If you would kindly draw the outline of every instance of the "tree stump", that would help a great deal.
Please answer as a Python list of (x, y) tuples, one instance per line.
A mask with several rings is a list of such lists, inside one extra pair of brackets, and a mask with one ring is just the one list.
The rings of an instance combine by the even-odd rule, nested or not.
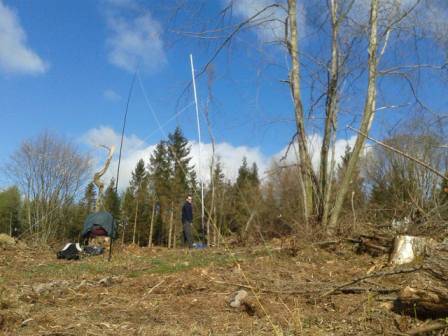
[(418, 257), (423, 257), (425, 253), (426, 248), (429, 243), (428, 238), (423, 237), (419, 237), (404, 235), (400, 235), (395, 238), (393, 251), (390, 258), (390, 263), (393, 265), (401, 265), (413, 262)]

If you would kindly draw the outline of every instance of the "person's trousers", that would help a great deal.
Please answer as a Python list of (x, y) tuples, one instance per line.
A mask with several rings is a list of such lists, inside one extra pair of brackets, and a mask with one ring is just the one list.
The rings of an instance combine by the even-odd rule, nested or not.
[(190, 249), (193, 245), (192, 232), (192, 224), (193, 223), (185, 221), (187, 222), (183, 222), (183, 235), (184, 241), (183, 239), (184, 246), (188, 246)]

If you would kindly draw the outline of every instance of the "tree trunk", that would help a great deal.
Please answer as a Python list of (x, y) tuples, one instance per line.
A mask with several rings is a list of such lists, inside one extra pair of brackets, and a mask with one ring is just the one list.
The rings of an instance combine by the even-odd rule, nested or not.
[[(168, 248), (171, 248), (172, 246), (172, 240), (173, 222), (173, 214), (174, 212), (172, 207), (171, 210), (169, 225), (168, 243)], [(173, 204), (172, 205), (173, 207)]]
[(12, 237), (13, 236), (12, 221), (12, 217), (13, 215), (11, 211), (10, 214), (10, 222), (9, 220), (10, 224), (9, 222), (10, 226), (9, 224), (10, 228), (9, 227), (10, 234), (8, 234)]
[(298, 40), (297, 13), (297, 0), (288, 0), (288, 11), (289, 39), (286, 35), (286, 42), (291, 60), (292, 67), (290, 73), (289, 79), (294, 106), (296, 125), (298, 140), (299, 154), (301, 173), (303, 181), (306, 209), (305, 207), (304, 211), (307, 222), (314, 212), (313, 191), (313, 182), (316, 181), (312, 167), (310, 156), (308, 150), (304, 119), (303, 106), (301, 97), (300, 76), (300, 66)]
[(216, 205), (213, 205), (212, 211), (213, 215), (214, 222), (213, 229), (213, 246), (217, 246), (218, 228), (218, 223), (217, 216)]
[(137, 197), (136, 205), (136, 209), (135, 214), (134, 221), (133, 236), (132, 243), (135, 244), (136, 236), (137, 223), (138, 215), (139, 201)]
[(124, 223), (123, 221), (122, 237), (122, 245), (124, 245), (125, 238), (126, 228), (128, 220), (126, 217)]
[(327, 87), (326, 114), (323, 138), (321, 150), (320, 175), (320, 189), (321, 193), (319, 203), (319, 215), (323, 227), (326, 227), (330, 208), (330, 200), (329, 196), (332, 182), (328, 175), (331, 175), (328, 163), (329, 155), (329, 150), (332, 136), (336, 131), (337, 108), (338, 100), (339, 57), (338, 42), (339, 25), (337, 19), (337, 0), (330, 0), (331, 10), (332, 32), (331, 57), (331, 63), (328, 76), (329, 78), (329, 82)]
[(98, 212), (104, 209), (104, 201), (103, 196), (104, 184), (101, 180), (100, 178), (105, 174), (109, 166), (113, 156), (113, 154), (115, 150), (115, 146), (113, 144), (110, 148), (104, 145), (100, 146), (103, 147), (108, 150), (108, 156), (103, 167), (99, 171), (94, 174), (93, 183), (97, 186), (98, 190), (98, 191), (95, 208), (96, 212)]
[(150, 224), (150, 228), (148, 240), (148, 247), (152, 247), (153, 231), (154, 224), (155, 208), (155, 203), (154, 201), (152, 211)]
[(377, 69), (378, 62), (377, 55), (377, 48), (378, 44), (377, 39), (377, 27), (378, 5), (378, 0), (371, 0), (370, 19), (370, 30), (368, 54), (368, 82), (367, 93), (361, 125), (361, 131), (364, 135), (358, 134), (354, 147), (349, 159), (346, 171), (343, 178), (339, 191), (336, 196), (335, 205), (328, 224), (327, 231), (327, 235), (334, 235), (336, 232), (338, 219), (341, 211), (343, 202), (347, 194), (348, 188), (357, 164), (366, 139), (365, 135), (369, 133), (375, 113), (376, 95), (377, 87), (376, 89)]
[[(172, 242), (172, 246), (175, 250), (177, 243), (177, 233), (178, 221), (173, 219), (173, 235)], [(174, 219), (174, 215), (173, 213), (173, 217)]]

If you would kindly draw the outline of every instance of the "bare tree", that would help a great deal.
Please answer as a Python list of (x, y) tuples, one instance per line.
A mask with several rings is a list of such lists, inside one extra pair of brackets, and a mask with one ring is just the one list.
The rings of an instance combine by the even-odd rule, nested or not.
[(90, 158), (79, 151), (71, 142), (50, 133), (44, 132), (36, 137), (23, 142), (19, 149), (13, 153), (5, 167), (6, 173), (19, 187), (25, 198), (28, 217), (28, 229), (30, 233), (34, 233), (44, 242), (55, 235), (58, 227), (65, 224), (61, 221), (64, 208), (75, 201), (81, 187), (85, 182), (88, 176), (90, 165)]
[[(377, 142), (382, 146), (374, 147), (369, 154), (370, 158), (366, 166), (366, 176), (372, 189), (370, 202), (372, 210), (380, 214), (373, 217), (380, 220), (387, 219), (408, 217), (414, 219), (414, 223), (425, 223), (429, 221), (435, 222), (440, 221), (440, 211), (443, 210), (440, 203), (440, 196), (444, 193), (442, 189), (443, 181), (443, 174), (439, 172), (446, 169), (446, 154), (440, 146), (443, 139), (430, 132), (421, 133), (417, 126), (413, 128), (400, 129), (392, 134), (389, 138), (382, 142)], [(406, 153), (413, 153), (411, 157)]]
[(97, 186), (98, 190), (98, 193), (96, 201), (95, 209), (97, 212), (103, 210), (104, 210), (104, 183), (105, 182), (101, 181), (101, 177), (105, 174), (109, 166), (113, 156), (113, 154), (115, 150), (115, 146), (113, 145), (110, 147), (103, 145), (100, 146), (108, 150), (108, 156), (105, 162), (103, 167), (97, 172), (94, 174), (93, 183)]
[[(435, 28), (426, 29), (421, 25), (416, 29), (424, 2), (429, 6), (429, 2), (422, 0), (405, 1), (395, 0), (373, 0), (367, 1), (345, 0), (330, 0), (325, 3), (316, 1), (302, 2), (295, 0), (273, 0), (269, 1), (250, 1), (249, 9), (245, 8), (246, 15), (238, 22), (221, 21), (222, 27), (193, 32), (184, 32), (183, 35), (218, 44), (198, 76), (202, 75), (223, 49), (231, 44), (237, 35), (248, 29), (276, 34), (268, 43), (283, 46), (287, 56), (287, 82), (291, 91), (296, 134), (293, 142), (297, 142), (298, 162), (298, 184), (302, 190), (301, 208), (305, 222), (317, 221), (328, 235), (335, 235), (343, 203), (347, 197), (351, 179), (360, 161), (366, 140), (378, 111), (416, 104), (422, 109), (430, 110), (417, 95), (416, 84), (421, 69), (443, 69), (443, 65), (435, 66), (420, 61), (418, 50), (403, 47), (418, 41), (418, 35)], [(338, 189), (334, 191), (335, 148), (338, 131), (337, 124), (341, 117), (352, 119), (351, 124), (355, 124), (360, 131)], [(309, 48), (300, 44), (305, 34), (301, 31), (303, 16), (299, 15), (301, 4), (314, 11), (315, 27), (319, 48)], [(408, 87), (409, 100), (401, 104), (388, 103), (386, 97), (390, 97), (388, 90), (394, 83), (383, 89), (379, 80), (390, 76), (397, 77)], [(313, 167), (312, 161), (313, 151), (310, 147), (310, 136), (317, 131), (322, 136), (319, 167)], [(230, 1), (222, 13), (223, 18), (231, 16), (232, 10), (241, 12), (244, 2)], [(437, 36), (441, 39), (440, 28), (447, 26), (435, 20), (431, 27), (437, 27)], [(378, 102), (387, 104), (377, 108)], [(394, 53), (388, 54), (390, 48)]]

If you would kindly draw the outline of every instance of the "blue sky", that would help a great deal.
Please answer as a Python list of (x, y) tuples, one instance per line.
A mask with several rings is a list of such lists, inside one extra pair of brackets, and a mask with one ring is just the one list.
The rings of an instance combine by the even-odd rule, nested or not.
[[(201, 69), (215, 51), (216, 44), (179, 34), (179, 30), (192, 31), (204, 17), (211, 23), (227, 3), (223, 0), (209, 1), (197, 19), (187, 15), (174, 19), (170, 2), (126, 0), (71, 1), (43, 0), (0, 0), (0, 115), (2, 119), (0, 137), (0, 164), (4, 162), (25, 138), (31, 137), (45, 130), (53, 131), (75, 141), (83, 151), (89, 152), (100, 161), (105, 154), (96, 147), (101, 144), (117, 144), (127, 97), (134, 70), (139, 64), (139, 77), (134, 88), (129, 109), (124, 155), (123, 184), (127, 181), (131, 170), (140, 156), (147, 160), (154, 145), (179, 125), (192, 142), (194, 159), (197, 165), (197, 131), (191, 90), (184, 91), (191, 78), (189, 54), (194, 53), (196, 69)], [(266, 46), (266, 40), (278, 34), (278, 27), (272, 26), (267, 29), (256, 29), (242, 33), (231, 47), (223, 52), (214, 63), (213, 100), (209, 106), (211, 127), (218, 146), (217, 150), (230, 177), (235, 174), (243, 156), (257, 163), (262, 171), (268, 168), (270, 160), (284, 150), (294, 132), (293, 112), (288, 86), (280, 81), (286, 79), (286, 59), (277, 46)], [(267, 0), (240, 0), (234, 8), (234, 23), (244, 19), (256, 8), (266, 4)], [(301, 28), (305, 33), (300, 42), (312, 51), (315, 47), (312, 26), (304, 8), (300, 8)], [(208, 93), (206, 75), (197, 80), (201, 113), (205, 110)], [(204, 156), (212, 151), (204, 117), (201, 116)], [(338, 153), (342, 153), (347, 141), (353, 143), (353, 135), (345, 130), (339, 133)], [(447, 101), (438, 85), (432, 92), (439, 92), (434, 105), (443, 108)], [(352, 99), (347, 106), (360, 108), (363, 98), (359, 96)], [(162, 126), (160, 130), (146, 102), (145, 95)], [(312, 94), (305, 81), (304, 90), (305, 101)], [(341, 116), (341, 124), (347, 123), (354, 116)], [(384, 123), (398, 117), (396, 113), (393, 117), (379, 117)], [(309, 131), (318, 138), (319, 129)], [(0, 185), (8, 182), (0, 175)], [(203, 170), (207, 166), (203, 157)]]
[[(195, 41), (164, 41), (163, 12), (152, 11), (149, 4), (142, 13), (134, 13), (130, 2), (117, 5), (110, 1), (5, 1), (1, 0), (1, 13), (12, 21), (10, 31), (13, 47), (7, 58), (16, 58), (18, 54), (22, 59), (17, 61), (3, 60), (0, 76), (2, 130), (0, 134), (0, 157), (3, 162), (20, 144), (23, 139), (34, 136), (43, 130), (49, 130), (76, 140), (83, 149), (98, 154), (93, 143), (85, 140), (86, 134), (90, 136), (93, 132), (120, 131), (126, 100), (136, 63), (140, 62), (140, 77), (147, 96), (163, 127), (161, 131), (147, 106), (139, 82), (135, 85), (129, 109), (129, 117), (126, 132), (128, 137), (143, 139), (148, 146), (156, 143), (179, 124), (189, 139), (196, 140), (197, 136), (193, 99), (190, 90), (181, 95), (191, 78), (189, 53), (194, 53), (196, 66), (199, 69), (208, 56)], [(291, 108), (288, 101), (272, 103), (270, 97), (261, 111), (257, 95), (264, 95), (273, 88), (282, 94), (287, 101), (289, 92), (279, 85), (270, 83), (265, 86), (255, 85), (257, 68), (250, 65), (250, 59), (235, 54), (236, 62), (218, 61), (216, 67), (224, 69), (213, 88), (214, 97), (210, 119), (217, 143), (227, 143), (241, 152), (238, 162), (246, 154), (259, 161), (264, 155), (269, 156), (281, 150), (288, 141), (291, 123), (286, 126), (288, 130), (282, 139), (276, 137), (272, 127), (264, 126), (263, 118), (269, 123), (272, 115)], [(202, 112), (207, 96), (206, 79), (198, 81), (198, 92)], [(136, 43), (148, 45), (118, 45), (126, 38), (121, 34), (142, 39)], [(202, 118), (202, 135), (205, 143), (210, 142), (205, 123)], [(180, 109), (180, 116), (175, 116)]]

